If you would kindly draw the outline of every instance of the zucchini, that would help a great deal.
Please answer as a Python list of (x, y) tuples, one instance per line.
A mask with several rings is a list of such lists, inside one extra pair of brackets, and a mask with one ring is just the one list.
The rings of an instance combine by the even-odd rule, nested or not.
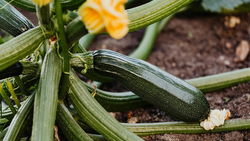
[[(95, 98), (100, 104), (106, 110), (110, 112), (114, 112), (130, 110), (135, 108), (142, 107), (150, 104), (147, 102), (143, 100), (138, 96), (131, 92), (119, 92), (119, 93), (103, 91), (103, 90), (96, 89), (97, 93), (95, 96)], [(83, 82), (83, 83), (87, 88), (90, 91), (88, 92), (92, 92), (94, 91), (94, 87), (87, 84), (88, 83)]]
[(82, 129), (77, 123), (72, 116), (63, 102), (59, 102), (61, 103), (58, 103), (57, 110), (56, 122), (57, 122), (59, 126), (62, 130), (64, 134), (69, 141), (90, 141), (92, 140)]
[(42, 30), (40, 27), (36, 27), (36, 28), (31, 29), (24, 33), (23, 33), (15, 38), (5, 43), (0, 45), (0, 72), (6, 68), (12, 65), (25, 57), (35, 51), (40, 44), (47, 38), (51, 36), (52, 35), (48, 32), (45, 32), (45, 34), (43, 34)]
[(28, 0), (5, 0), (8, 2), (18, 7), (31, 12), (36, 12), (36, 7), (34, 3), (32, 1)]
[(75, 73), (71, 71), (70, 74), (70, 81), (69, 92), (68, 94), (73, 105), (76, 110), (81, 118), (85, 121), (93, 128), (101, 134), (108, 140), (113, 140), (118, 141), (122, 140), (131, 141), (138, 141), (142, 140), (142, 139), (131, 132), (123, 126), (115, 119), (93, 98), (84, 85)]
[(35, 96), (34, 105), (34, 113), (33, 120), (32, 135), (31, 140), (36, 141), (48, 141), (53, 140), (54, 135), (54, 131), (53, 129), (55, 121), (56, 115), (57, 106), (58, 98), (58, 94), (59, 84), (62, 73), (62, 64), (61, 59), (57, 56), (55, 47), (51, 47), (48, 51), (45, 57), (42, 67), (41, 74), (40, 78), (37, 92)]
[(126, 87), (133, 92), (138, 95), (144, 100), (154, 105), (164, 111), (169, 115), (175, 119), (186, 121), (199, 121), (203, 120), (207, 118), (210, 111), (210, 106), (203, 93), (195, 87), (184, 81), (166, 72), (151, 64), (146, 62), (139, 59), (131, 58), (113, 51), (107, 50), (98, 50), (93, 52), (94, 62), (94, 71), (102, 75), (108, 76), (114, 78), (118, 80)]
[(17, 76), (21, 74), (22, 74), (23, 69), (23, 65), (19, 62), (14, 64), (13, 65), (0, 72), (0, 79), (8, 78), (9, 77), (13, 76)]
[(24, 130), (29, 122), (31, 122), (32, 118), (32, 113), (34, 100), (35, 94), (33, 93), (32, 95), (27, 98), (25, 102), (18, 111), (17, 113), (12, 120), (7, 132), (3, 140), (9, 141), (13, 141), (20, 140), (23, 135), (23, 134), (25, 130)]
[(0, 8), (5, 7), (2, 9), (0, 9), (1, 10), (0, 15), (0, 28), (7, 32), (8, 33), (13, 36), (17, 36), (31, 28), (34, 28), (34, 25), (24, 16), (12, 6), (5, 1), (3, 0), (1, 0), (0, 3)]

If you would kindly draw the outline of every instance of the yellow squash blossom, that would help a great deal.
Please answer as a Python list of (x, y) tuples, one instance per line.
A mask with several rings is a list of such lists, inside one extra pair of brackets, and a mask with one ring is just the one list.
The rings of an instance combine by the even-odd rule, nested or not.
[(126, 12), (125, 14), (125, 9), (124, 4), (128, 1), (126, 0), (88, 0), (79, 8), (78, 13), (82, 18), (82, 20), (85, 24), (86, 28), (88, 29), (89, 33), (98, 33), (105, 32), (105, 31), (109, 33), (111, 37), (116, 38), (114, 39), (119, 39), (123, 37), (127, 34), (128, 30), (128, 20)]
[(41, 7), (44, 6), (53, 1), (54, 0), (30, 0), (32, 1), (37, 4), (37, 5)]

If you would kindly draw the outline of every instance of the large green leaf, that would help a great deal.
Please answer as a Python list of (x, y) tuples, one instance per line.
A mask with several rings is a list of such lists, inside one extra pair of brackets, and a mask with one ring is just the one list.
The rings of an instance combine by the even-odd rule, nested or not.
[(202, 5), (205, 10), (208, 10), (214, 12), (221, 12), (222, 10), (223, 9), (232, 10), (240, 5), (241, 5), (245, 3), (249, 3), (250, 1), (250, 0), (202, 0)]

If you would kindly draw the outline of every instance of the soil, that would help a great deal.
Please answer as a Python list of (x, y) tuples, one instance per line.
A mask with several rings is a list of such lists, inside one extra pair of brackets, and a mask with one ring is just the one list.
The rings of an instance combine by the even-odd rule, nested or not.
[[(233, 15), (240, 18), (241, 22), (233, 28), (229, 28), (225, 27), (224, 23), (226, 15), (207, 14), (205, 15), (181, 15), (175, 16), (165, 27), (156, 39), (152, 52), (147, 60), (147, 61), (172, 74), (182, 79), (187, 79), (211, 75), (249, 67), (250, 65), (250, 59), (249, 55), (244, 61), (239, 62), (235, 60), (236, 56), (235, 54), (236, 48), (243, 39), (250, 43), (250, 13), (245, 13), (243, 14)], [(230, 110), (232, 115), (229, 119), (240, 118), (250, 118), (250, 104), (249, 100), (250, 94), (250, 83), (238, 84), (240, 85), (204, 94), (209, 102), (211, 109), (221, 109), (225, 108)], [(205, 134), (171, 134), (153, 135), (141, 138), (147, 141), (163, 140), (164, 141), (178, 141), (195, 140), (199, 141), (207, 140), (215, 141), (219, 140), (232, 141), (245, 141), (250, 140), (250, 130), (245, 130), (241, 131), (236, 131), (219, 133)], [(115, 40), (106, 35), (98, 35), (90, 46), (89, 50), (93, 50), (102, 48), (109, 49), (128, 55), (137, 47), (141, 40), (145, 30), (141, 28), (141, 30), (129, 33), (123, 39)], [(172, 117), (167, 116), (164, 112), (153, 106), (149, 106), (128, 111), (114, 113), (116, 118), (119, 122), (127, 122), (129, 113), (132, 113), (131, 116), (138, 119), (138, 123), (162, 122), (173, 121)], [(114, 83), (104, 84), (101, 89), (112, 91), (128, 91), (118, 82)], [(34, 13), (30, 18), (35, 18)], [(37, 25), (36, 20), (33, 22)]]
[[(229, 28), (225, 27), (224, 23), (226, 15), (210, 15), (176, 16), (168, 23), (159, 35), (155, 42), (154, 47), (147, 61), (172, 74), (182, 79), (187, 79), (211, 75), (230, 71), (250, 67), (250, 57), (248, 57), (243, 61), (239, 62), (235, 61), (236, 56), (235, 54), (236, 48), (243, 39), (250, 43), (250, 13), (246, 14), (234, 15), (240, 18), (241, 22), (233, 28)], [(249, 101), (250, 83), (244, 83), (233, 87), (204, 94), (209, 102), (211, 109), (229, 109), (232, 115), (231, 115), (230, 119), (239, 118), (250, 118), (250, 105)], [(220, 140), (233, 141), (250, 140), (250, 130), (246, 130), (244, 131), (236, 131), (211, 134), (174, 134), (152, 135), (143, 138), (144, 140), (149, 141), (161, 140), (166, 141), (178, 141), (195, 140), (199, 141), (208, 140), (215, 141)], [(97, 36), (88, 50), (105, 49), (109, 49), (128, 55), (137, 47), (141, 40), (145, 29), (140, 30), (129, 34), (121, 40), (115, 40), (106, 35), (101, 35)], [(128, 114), (130, 113), (133, 118), (137, 118), (138, 122), (136, 123), (145, 123), (160, 122), (175, 121), (168, 116), (164, 112), (153, 106), (149, 106), (129, 111), (115, 113), (117, 120), (121, 122), (128, 122)], [(101, 89), (112, 91), (127, 91), (119, 82), (109, 84), (105, 84)]]

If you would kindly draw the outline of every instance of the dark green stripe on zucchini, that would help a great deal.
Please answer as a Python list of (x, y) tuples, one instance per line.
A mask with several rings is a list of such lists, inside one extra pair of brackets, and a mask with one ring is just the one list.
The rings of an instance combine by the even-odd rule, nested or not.
[(140, 96), (143, 100), (147, 101), (152, 104), (164, 111), (173, 118), (184, 121), (200, 121), (207, 118), (210, 111), (210, 107), (203, 93), (193, 86), (186, 82), (166, 72), (151, 64), (146, 62), (139, 59), (131, 58), (113, 51), (107, 50), (98, 50), (93, 52), (94, 60), (94, 70), (98, 73), (114, 78), (120, 81), (123, 85), (136, 94)]

